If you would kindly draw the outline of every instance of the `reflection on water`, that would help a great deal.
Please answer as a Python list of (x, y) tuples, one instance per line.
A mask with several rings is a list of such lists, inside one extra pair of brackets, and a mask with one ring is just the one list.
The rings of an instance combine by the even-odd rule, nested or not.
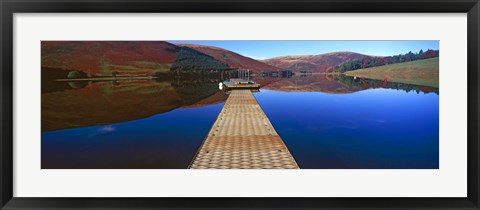
[(42, 133), (42, 168), (118, 168), (147, 169), (164, 168), (168, 169), (187, 168), (189, 164), (221, 109), (224, 104), (215, 104), (196, 108), (179, 108), (167, 113), (159, 114), (142, 119), (119, 123), (61, 130)]
[(432, 92), (438, 95), (439, 93), (439, 88), (417, 85), (400, 83), (392, 82), (385, 82), (377, 80), (363, 78), (359, 78), (355, 79), (352, 77), (342, 75), (335, 77), (335, 81), (336, 80), (340, 82), (349, 86), (359, 87), (362, 89), (383, 88), (388, 89), (402, 90), (407, 92), (413, 91), (417, 93), (417, 94), (422, 93), (428, 93)]
[[(217, 88), (222, 78), (210, 76), (184, 77), (143, 80), (60, 82), (42, 81), (42, 168), (186, 168), (205, 137), (228, 96)], [(253, 78), (264, 87), (255, 95), (260, 104), (302, 168), (438, 168), (438, 88), (377, 81), (333, 75), (304, 75), (281, 78)]]
[(417, 93), (428, 93), (433, 92), (438, 95), (440, 89), (433, 87), (416, 85), (391, 82), (385, 82), (377, 80), (361, 78), (354, 79), (353, 77), (330, 74), (332, 75), (317, 74), (308, 76), (302, 75), (298, 77), (285, 78), (268, 84), (263, 88), (266, 89), (287, 92), (320, 92), (336, 94), (342, 94), (351, 93), (363, 90), (370, 89), (379, 88), (401, 90), (408, 92), (413, 91)]
[[(68, 82), (68, 86), (62, 85), (56, 86), (65, 88), (42, 93), (42, 141), (42, 168), (186, 168), (222, 107), (227, 95), (218, 90), (218, 78), (184, 78), (178, 77), (164, 80), (141, 80), (90, 82)], [(56, 84), (65, 82), (53, 82)]]
[(200, 78), (186, 80), (186, 79), (177, 78), (170, 80), (140, 80), (118, 81), (88, 82), (54, 82), (54, 84), (64, 84), (57, 87), (66, 87), (64, 88), (42, 93), (42, 131), (46, 131), (107, 124), (128, 121), (143, 118), (170, 111), (177, 108), (199, 104), (211, 103), (211, 104), (223, 102), (227, 96), (218, 92), (218, 79)]
[(301, 168), (333, 168), (337, 169), (348, 168), (438, 168), (439, 137), (438, 110), (438, 97), (435, 93), (421, 94), (390, 89), (371, 89), (350, 94), (330, 94), (318, 92), (292, 92), (288, 93), (265, 90), (254, 94), (277, 131), (284, 141)]

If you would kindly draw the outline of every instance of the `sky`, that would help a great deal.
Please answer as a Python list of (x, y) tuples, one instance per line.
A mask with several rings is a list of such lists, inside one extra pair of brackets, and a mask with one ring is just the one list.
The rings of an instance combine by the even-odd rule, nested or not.
[(177, 41), (167, 41), (174, 44), (196, 44), (212, 46), (223, 48), (254, 59), (266, 59), (279, 56), (294, 55), (313, 55), (339, 51), (350, 51), (368, 55), (381, 56), (389, 56), (408, 53), (409, 51), (418, 52), (421, 48), (424, 52), (429, 49), (438, 50), (439, 48), (439, 41), (435, 40), (431, 41), (427, 40), (428, 41), (186, 41)]

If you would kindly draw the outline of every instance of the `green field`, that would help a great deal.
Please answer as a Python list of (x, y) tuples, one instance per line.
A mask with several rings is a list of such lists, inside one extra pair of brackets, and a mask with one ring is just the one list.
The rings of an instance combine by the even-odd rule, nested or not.
[(353, 76), (357, 75), (357, 77), (362, 78), (367, 78), (372, 79), (383, 80), (386, 76), (388, 79), (388, 81), (411, 84), (428, 86), (435, 87), (439, 88), (439, 57), (427, 59), (394, 64), (351, 71), (343, 73), (348, 76)]

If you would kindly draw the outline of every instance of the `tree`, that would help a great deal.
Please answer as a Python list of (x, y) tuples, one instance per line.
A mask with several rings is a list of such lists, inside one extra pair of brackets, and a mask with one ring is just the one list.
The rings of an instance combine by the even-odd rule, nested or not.
[(426, 59), (435, 57), (435, 51), (430, 49), (428, 50), (424, 53), (423, 54), (423, 59)]

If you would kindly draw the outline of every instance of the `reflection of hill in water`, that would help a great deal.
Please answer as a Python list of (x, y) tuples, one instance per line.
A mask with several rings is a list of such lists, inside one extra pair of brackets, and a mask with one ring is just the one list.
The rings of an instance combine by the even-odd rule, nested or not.
[(282, 79), (264, 86), (264, 89), (287, 92), (322, 92), (335, 94), (350, 93), (355, 92), (361, 90), (361, 88), (341, 83), (336, 80), (332, 75), (318, 74), (303, 76), (296, 76)]
[(434, 92), (438, 94), (439, 90), (438, 88), (408, 84), (390, 82), (384, 83), (383, 81), (368, 79), (359, 79), (355, 80), (351, 77), (340, 75), (335, 75), (315, 74), (313, 75), (301, 76), (296, 76), (289, 78), (283, 78), (262, 87), (266, 89), (285, 92), (321, 92), (333, 94), (340, 94), (351, 93), (367, 89), (380, 88), (403, 90), (407, 92), (413, 91), (427, 93)]
[[(176, 77), (160, 80), (141, 80), (94, 82), (42, 82), (42, 131), (47, 131), (88, 126), (101, 125), (129, 121), (148, 117), (153, 115), (167, 112), (177, 108), (186, 107), (196, 107), (219, 103), (225, 101), (228, 96), (218, 90), (218, 83), (221, 79), (204, 77)], [(381, 81), (365, 79), (354, 80), (346, 76), (317, 74), (311, 76), (284, 78), (252, 78), (262, 84), (264, 89), (288, 92), (322, 92), (334, 94), (344, 94), (372, 88), (385, 88), (428, 93), (433, 92), (438, 93), (438, 88), (389, 82), (385, 84)]]
[(439, 92), (439, 88), (432, 87), (428, 86), (417, 85), (392, 82), (385, 82), (378, 80), (362, 78), (360, 78), (356, 80), (352, 77), (341, 75), (342, 76), (337, 76), (336, 79), (337, 80), (342, 83), (350, 86), (359, 87), (363, 90), (365, 89), (380, 88), (400, 90), (402, 90), (406, 92), (414, 91), (418, 93), (428, 93), (433, 92), (437, 94), (438, 96)]
[[(63, 82), (58, 82), (52, 83), (52, 86), (63, 87), (62, 91), (58, 88), (54, 89), (50, 88), (51, 91), (42, 93), (41, 104), (42, 102), (42, 131), (46, 131), (88, 126), (101, 125), (135, 120), (170, 111), (174, 109), (186, 106), (195, 107), (198, 101), (205, 105), (223, 102), (227, 96), (222, 97), (217, 94), (218, 90), (218, 80), (212, 79), (207, 79), (197, 78), (195, 79), (178, 79), (173, 81), (143, 80), (96, 82), (84, 83), (72, 86)], [(50, 84), (43, 84), (44, 87)]]
[(211, 96), (217, 92), (219, 92), (218, 83), (221, 81), (216, 79), (202, 78), (187, 80), (182, 79), (176, 78), (172, 80), (171, 85), (182, 100), (183, 105), (191, 105), (203, 99), (207, 96)]

